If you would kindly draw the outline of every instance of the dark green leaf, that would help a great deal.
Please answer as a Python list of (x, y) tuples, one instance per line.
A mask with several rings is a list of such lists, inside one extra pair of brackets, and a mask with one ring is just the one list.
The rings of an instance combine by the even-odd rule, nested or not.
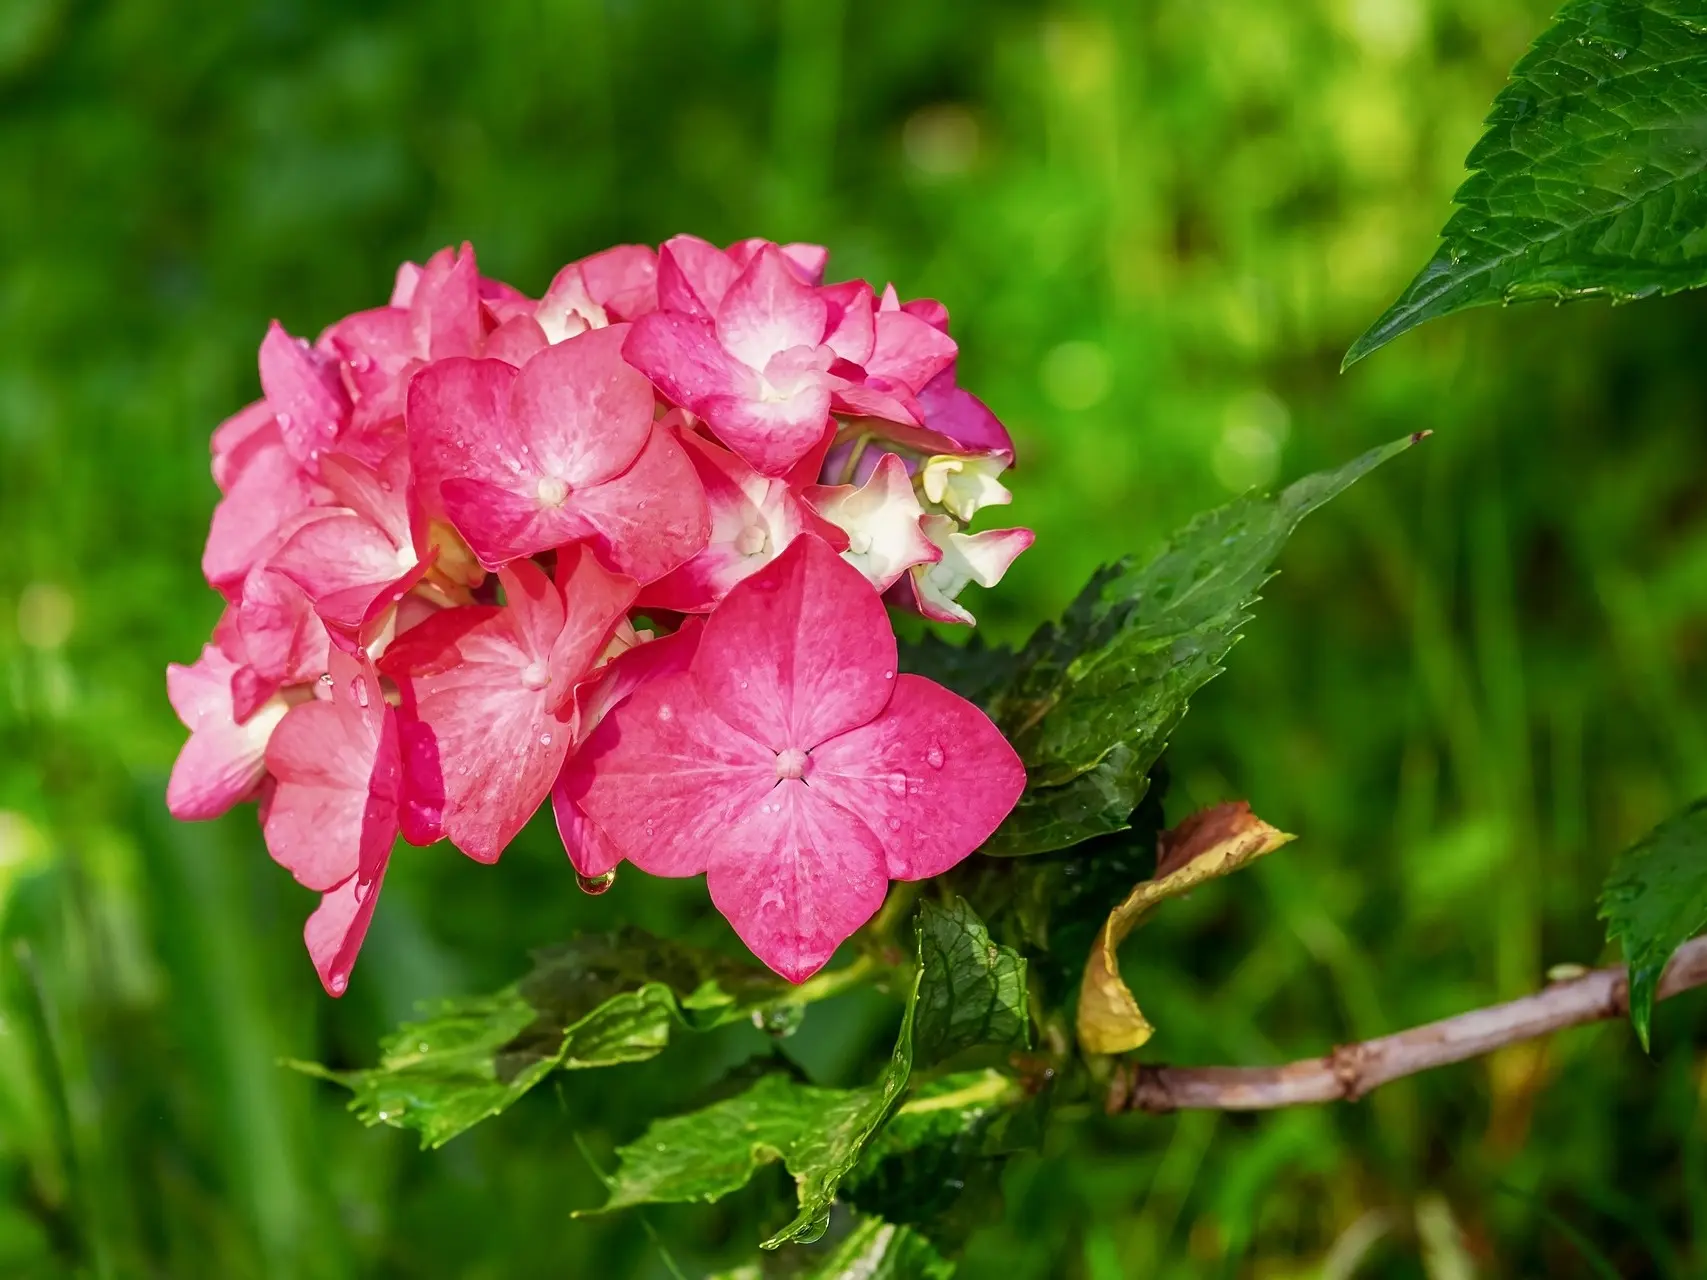
[(536, 955), (533, 972), (499, 994), (443, 1001), (422, 1021), (405, 1025), (383, 1042), (377, 1067), (340, 1072), (310, 1063), (289, 1064), (353, 1090), (350, 1108), (369, 1125), (382, 1123), (419, 1130), (424, 1147), (436, 1147), (509, 1106), (553, 1070), (598, 1067), (645, 1060), (662, 1051), (676, 1027), (704, 1030), (748, 1017), (779, 1033), (792, 1030), (810, 990), (791, 986), (758, 969), (633, 931), (614, 936), (590, 936)]
[(1511, 81), (1496, 99), (1484, 135), (1466, 161), (1471, 173), (1455, 196), (1456, 205), (1435, 255), (1398, 300), (1348, 351), (1347, 366), (1424, 321), (1488, 303), (1604, 296), (1620, 302), (1707, 284), (1707, 6), (1699, 0), (1571, 0), (1513, 71)]
[(981, 706), (1013, 675), (1018, 665), (1019, 655), (1007, 647), (986, 644), (981, 634), (974, 631), (963, 644), (951, 644), (933, 633), (926, 633), (917, 641), (902, 642), (899, 647), (899, 666), (902, 671), (928, 677)]
[(1607, 922), (1608, 941), (1621, 941), (1629, 972), (1629, 1009), (1631, 1021), (1645, 1049), (1648, 1045), (1652, 1005), (1663, 970), (1678, 946), (1707, 927), (1707, 802), (1704, 798), (1660, 825), (1616, 860), (1601, 894), (1599, 916)]
[(854, 1090), (819, 1089), (780, 1075), (766, 1077), (744, 1092), (694, 1112), (653, 1122), (639, 1140), (618, 1149), (618, 1168), (609, 1181), (610, 1197), (595, 1213), (645, 1203), (715, 1200), (743, 1186), (761, 1166), (780, 1160), (796, 1181), (799, 1210), (793, 1221), (762, 1244), (769, 1250), (788, 1242), (808, 1243), (822, 1237), (839, 1187), (896, 1110), (908, 1086), (915, 1056), (915, 1029), (928, 1017), (933, 1052), (969, 1046), (982, 1028), (1010, 1039), (1024, 1030), (1024, 971), (1018, 957), (991, 943), (982, 923), (964, 902), (945, 909), (926, 906), (916, 924), (917, 969), (907, 991), (902, 1021), (890, 1062), (875, 1084)]
[(1099, 572), (1058, 622), (1042, 626), (1022, 651), (1020, 672), (992, 699), (992, 713), (1018, 749), (1028, 769), (1028, 788), (1014, 811), (983, 849), (987, 854), (1014, 855), (1046, 852), (1124, 828), (1147, 789), (1149, 774), (1196, 691), (1222, 670), (1220, 663), (1237, 638), (1282, 546), (1302, 519), (1376, 466), (1417, 442), (1419, 434), (1370, 451), (1338, 470), (1305, 477), (1274, 497), (1248, 495), (1193, 520), (1145, 565), (1126, 559)]
[(830, 1258), (810, 1274), (810, 1280), (952, 1280), (956, 1269), (954, 1264), (943, 1258), (928, 1241), (910, 1229), (874, 1218), (863, 1218), (837, 1246)]
[(930, 1065), (974, 1045), (1030, 1044), (1025, 961), (1017, 952), (993, 942), (983, 922), (963, 899), (955, 898), (944, 908), (929, 902), (922, 903), (917, 921), (920, 955), (925, 975), (919, 994), (914, 1036), (916, 1054), (921, 1065)]

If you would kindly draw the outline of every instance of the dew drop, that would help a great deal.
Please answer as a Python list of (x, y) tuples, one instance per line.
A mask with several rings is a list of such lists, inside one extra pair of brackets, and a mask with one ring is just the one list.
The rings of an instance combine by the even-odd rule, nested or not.
[(551, 733), (547, 732), (541, 734), (539, 738), (539, 742), (542, 747), (548, 747), (552, 744), (553, 738)]
[(333, 685), (334, 681), (333, 677), (330, 672), (320, 674), (319, 683), (329, 688)]
[(331, 990), (334, 995), (341, 995), (346, 988), (347, 984), (347, 976), (340, 974), (334, 975), (331, 979), (330, 986)]
[(900, 818), (891, 816), (888, 820), (888, 826), (893, 831), (900, 831), (902, 824)]
[(362, 675), (356, 675), (351, 682), (351, 691), (359, 707), (365, 709), (369, 707), (370, 698), (366, 680)]
[(893, 680), (895, 672), (891, 671), (886, 671), (884, 674), (884, 680)]
[(598, 876), (588, 876), (577, 872), (577, 885), (582, 892), (592, 896), (598, 896), (603, 894), (611, 888), (616, 878), (616, 872), (614, 868)]
[(457, 769), (458, 776), (467, 776), (469, 771), (467, 765), (460, 765)]
[(888, 780), (889, 791), (896, 796), (905, 796), (908, 791), (909, 780), (906, 774), (897, 772), (891, 775)]
[(294, 420), (290, 414), (281, 412), (275, 415), (277, 424), (281, 431), (286, 432), (290, 431), (294, 424)]
[(358, 352), (351, 357), (350, 366), (355, 372), (364, 373), (372, 369), (374, 360), (366, 354)]
[(943, 767), (945, 759), (945, 754), (940, 746), (932, 745), (927, 752), (927, 763), (933, 768), (939, 769)]
[(739, 681), (739, 686), (742, 690), (746, 690), (748, 688), (749, 682), (745, 680)]
[(657, 713), (657, 718), (661, 721), (670, 721), (673, 717), (673, 709), (667, 704), (661, 704)]

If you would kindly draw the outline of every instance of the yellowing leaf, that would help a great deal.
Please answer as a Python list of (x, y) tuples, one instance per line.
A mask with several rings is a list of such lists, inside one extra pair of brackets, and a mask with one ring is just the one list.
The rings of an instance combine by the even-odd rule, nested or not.
[(1101, 1054), (1121, 1053), (1142, 1046), (1154, 1032), (1120, 975), (1117, 951), (1121, 943), (1155, 904), (1186, 892), (1208, 880), (1227, 875), (1295, 838), (1256, 818), (1246, 801), (1220, 804), (1191, 816), (1159, 838), (1157, 876), (1139, 884), (1108, 918), (1096, 940), (1083, 975), (1077, 1015), (1077, 1034), (1084, 1051)]

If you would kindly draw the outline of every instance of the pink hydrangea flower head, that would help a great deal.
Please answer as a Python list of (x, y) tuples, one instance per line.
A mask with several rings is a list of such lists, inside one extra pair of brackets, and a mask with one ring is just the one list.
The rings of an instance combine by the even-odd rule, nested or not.
[(650, 873), (670, 876), (707, 875), (713, 902), (758, 957), (790, 981), (804, 981), (882, 904), (889, 880), (934, 877), (966, 857), (993, 832), (1024, 789), (1024, 772), (1017, 755), (981, 710), (931, 681), (896, 673), (896, 643), (880, 600), (867, 581), (821, 539), (799, 537), (780, 558), (736, 586), (706, 623), (688, 669), (648, 682), (608, 715), (568, 767), (563, 791), (630, 862)]
[(402, 815), (403, 834), (413, 843), (426, 844), (444, 836), (476, 861), (494, 862), (547, 795), (575, 738), (574, 686), (587, 676), (638, 590), (634, 581), (606, 570), (588, 548), (577, 546), (560, 551), (556, 583), (530, 560), (518, 560), (499, 571), (505, 605), (459, 607), (438, 613), (398, 637), (380, 660), (380, 669), (399, 684), (407, 798)]
[(397, 715), (384, 696), (379, 676), (365, 655), (340, 651), (331, 654), (328, 696), (295, 705), (274, 730), (266, 752), (266, 767), (275, 782), (264, 809), (263, 830), (270, 854), (304, 885), (325, 895), (305, 932), (305, 939), (327, 992), (342, 995), (368, 923), (399, 827), (402, 781)]
[[(723, 443), (764, 474), (781, 475), (814, 450), (831, 430), (830, 397), (845, 381), (829, 371), (837, 353), (824, 343), (829, 308), (816, 289), (804, 282), (779, 248), (767, 244), (719, 293), (720, 272), (702, 272), (701, 288), (666, 291), (665, 261), (676, 262), (674, 254), (660, 255), (660, 311), (637, 320), (624, 347), (624, 356), (652, 380), (670, 402), (697, 415)], [(718, 294), (714, 309), (704, 301), (707, 292)], [(685, 309), (669, 310), (674, 297)], [(711, 249), (732, 270), (727, 256)]]
[(846, 543), (836, 526), (817, 516), (788, 477), (768, 476), (753, 469), (738, 456), (692, 433), (680, 435), (706, 495), (709, 515), (709, 537), (705, 547), (686, 563), (642, 591), (641, 606), (684, 612), (706, 612), (715, 606), (736, 583), (775, 559), (803, 530)]
[(1032, 530), (1023, 528), (990, 530), (972, 534), (961, 532), (958, 522), (949, 516), (926, 514), (920, 523), (924, 533), (939, 549), (940, 557), (935, 562), (913, 566), (886, 594), (890, 602), (934, 620), (975, 625), (976, 619), (957, 599), (966, 586), (974, 582), (983, 587), (996, 586), (1017, 556), (1032, 545), (1035, 536)]
[(621, 355), (628, 325), (592, 330), (539, 352), (519, 370), (501, 361), (453, 359), (436, 362), (413, 378), (406, 416), (418, 482), (436, 486), (446, 515), (488, 569), (571, 542), (588, 541), (618, 570), (644, 583), (662, 576), (703, 548), (708, 533), (704, 497), (690, 462), (671, 432), (654, 429), (652, 387)]
[(255, 793), (265, 774), (264, 759), (268, 740), (290, 707), (285, 699), (275, 696), (239, 723), (233, 708), (232, 682), (239, 665), (216, 645), (207, 645), (195, 665), (170, 664), (167, 669), (167, 691), (172, 707), (191, 735), (178, 755), (168, 783), (166, 801), (171, 815), (182, 820), (203, 820), (217, 817)]
[(806, 499), (819, 514), (840, 529), (848, 542), (842, 554), (880, 592), (889, 588), (910, 568), (939, 561), (943, 552), (921, 530), (922, 510), (905, 467), (896, 455), (885, 453), (864, 485), (814, 486), (806, 490)]

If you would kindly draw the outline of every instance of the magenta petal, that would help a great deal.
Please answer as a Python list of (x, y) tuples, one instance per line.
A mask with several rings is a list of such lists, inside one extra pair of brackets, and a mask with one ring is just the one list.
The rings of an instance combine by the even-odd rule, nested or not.
[(597, 878), (611, 871), (623, 860), (622, 853), (596, 823), (586, 816), (558, 785), (553, 791), (553, 811), (561, 839), (570, 862), (579, 875), (590, 878)]
[(779, 782), (735, 822), (715, 835), (706, 878), (713, 902), (759, 959), (791, 982), (800, 983), (824, 965), (838, 946), (876, 913), (888, 888), (883, 848), (865, 822), (797, 778)]
[(959, 451), (996, 453), (1012, 461), (1015, 454), (1011, 437), (1003, 425), (980, 399), (955, 385), (954, 370), (950, 368), (937, 376), (918, 393), (918, 402), (928, 429), (955, 442)]
[(536, 497), (487, 480), (457, 477), (444, 480), (440, 487), (445, 513), (485, 568), (495, 569), (519, 558), (566, 543), (594, 535), (595, 530), (574, 505), (542, 506)]
[[(246, 660), (256, 675), (275, 690), (280, 685), (310, 682), (326, 670), (330, 641), (325, 628), (304, 590), (283, 574), (269, 568), (258, 569), (246, 579), (236, 613), (236, 625)], [(240, 717), (246, 718), (248, 707), (239, 710)]]
[(638, 594), (638, 585), (634, 579), (608, 570), (586, 546), (569, 546), (559, 550), (555, 585), (563, 604), (562, 621), (550, 646), (552, 682), (547, 691), (547, 706), (557, 712), (579, 682), (586, 679), (609, 642), (614, 629)]
[(641, 245), (621, 245), (581, 260), (579, 266), (589, 294), (593, 300), (603, 306), (612, 320), (632, 320), (657, 308), (658, 257), (650, 247)]
[(763, 370), (774, 355), (798, 347), (817, 348), (825, 337), (827, 308), (817, 291), (799, 280), (775, 246), (762, 248), (728, 289), (716, 314), (715, 330), (718, 341), (731, 356), (753, 369)]
[(668, 400), (690, 410), (710, 396), (757, 394), (757, 376), (739, 367), (720, 346), (708, 321), (660, 310), (642, 317), (631, 326), (623, 347), (624, 358), (655, 384)]
[(983, 844), (1016, 804), (1025, 784), (1025, 771), (1015, 751), (988, 717), (973, 704), (933, 682), (917, 676), (900, 675), (891, 702), (877, 718), (821, 744), (811, 753), (810, 787), (864, 818), (883, 841), (889, 877), (910, 881), (942, 874)]
[(268, 403), (274, 413), (286, 448), (299, 463), (312, 467), (322, 452), (330, 448), (349, 417), (350, 403), (335, 360), (291, 336), (274, 320), (263, 340), (259, 352), (260, 379)]
[(607, 716), (569, 764), (562, 783), (564, 795), (600, 826), (627, 859), (649, 874), (677, 877), (695, 875), (706, 869), (709, 850), (749, 808), (756, 808), (776, 782), (775, 753), (735, 730), (709, 710), (690, 675), (678, 672), (644, 685)]
[(320, 906), (312, 913), (305, 925), (304, 938), (308, 951), (327, 993), (334, 997), (341, 996), (347, 988), (350, 975), (370, 924), (380, 891), (384, 872), (378, 878), (364, 885), (356, 875), (323, 895)]
[(934, 377), (952, 364), (957, 354), (957, 344), (945, 333), (905, 311), (880, 311), (875, 318), (875, 344), (872, 357), (864, 363), (868, 373), (900, 382), (913, 392), (919, 391)]
[[(617, 325), (586, 332), (539, 352), (523, 367), (511, 390), (512, 431), (490, 442), (500, 449), (486, 464), (492, 471), (512, 460), (528, 475), (557, 477), (572, 490), (604, 482), (630, 466), (646, 442), (653, 420), (654, 397), (647, 378), (622, 358), (629, 327)], [(520, 446), (520, 456), (510, 457), (504, 447), (513, 444)]]
[(212, 458), (211, 471), (222, 494), (227, 491), (236, 477), (260, 449), (283, 447), (272, 409), (264, 399), (252, 403), (221, 423), (214, 431), (210, 441)]
[(656, 429), (630, 469), (604, 483), (572, 493), (564, 509), (596, 531), (591, 541), (613, 568), (643, 584), (658, 579), (689, 560), (705, 546), (710, 532), (704, 490), (681, 444), (666, 430)]
[(310, 523), (297, 530), (270, 560), (268, 564), (307, 592), (329, 625), (358, 630), (365, 617), (369, 602), (416, 563), (412, 546), (401, 551), (382, 530), (360, 516), (335, 514)]
[(537, 321), (530, 316), (516, 316), (506, 321), (486, 337), (481, 353), (487, 358), (497, 359), (520, 367), (549, 344), (547, 336)]
[(892, 694), (896, 667), (896, 643), (882, 602), (863, 575), (817, 537), (798, 536), (780, 558), (735, 586), (707, 622), (691, 669), (708, 705), (732, 726), (775, 749), (809, 749), (878, 715)]
[(418, 278), (408, 305), (415, 349), (431, 360), (473, 355), (481, 337), (478, 269), (472, 247), (465, 242), (456, 252), (446, 248), (433, 255)]
[(318, 488), (281, 444), (260, 447), (231, 479), (226, 494), (214, 511), (202, 560), (202, 569), (210, 584), (231, 598), (239, 590), (247, 574), (274, 544), (282, 528), (308, 508), (323, 491)]

